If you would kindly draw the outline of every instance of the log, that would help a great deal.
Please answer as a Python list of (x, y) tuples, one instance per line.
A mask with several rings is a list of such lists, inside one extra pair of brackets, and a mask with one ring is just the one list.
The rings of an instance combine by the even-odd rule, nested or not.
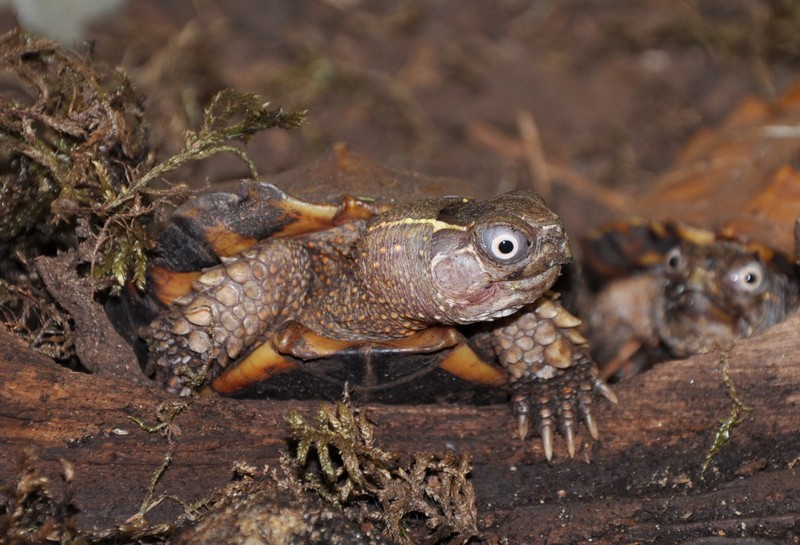
[[(758, 338), (741, 341), (727, 354), (729, 374), (739, 399), (750, 408), (703, 473), (701, 468), (720, 423), (734, 407), (731, 390), (725, 383), (720, 352), (664, 364), (615, 388), (620, 404), (597, 403), (602, 440), (592, 443), (583, 429), (578, 454), (571, 461), (557, 440), (555, 461), (547, 464), (538, 441), (515, 439), (513, 420), (506, 405), (368, 405), (369, 414), (378, 427), (377, 440), (387, 449), (405, 452), (454, 450), (471, 454), (481, 528), (489, 544), (506, 537), (509, 543), (572, 543), (589, 541), (604, 543), (697, 543), (739, 538), (738, 543), (796, 543), (792, 537), (800, 534), (797, 464), (800, 459), (800, 362), (799, 315), (795, 315)], [(274, 465), (287, 445), (283, 416), (291, 409), (312, 415), (319, 401), (240, 400), (206, 396), (180, 401), (154, 387), (132, 380), (70, 371), (29, 350), (11, 334), (0, 331), (0, 486), (13, 478), (20, 452), (31, 451), (42, 474), (57, 478), (67, 460), (75, 472), (71, 484), (79, 528), (100, 528), (118, 525), (136, 512), (170, 446), (164, 435), (146, 431), (129, 417), (155, 424), (157, 407), (186, 400), (187, 406), (174, 418), (175, 430), (172, 460), (155, 489), (190, 502), (207, 496), (230, 480), (233, 461), (244, 461), (257, 466)], [(147, 517), (152, 522), (168, 521), (181, 510), (176, 503), (164, 503)]]

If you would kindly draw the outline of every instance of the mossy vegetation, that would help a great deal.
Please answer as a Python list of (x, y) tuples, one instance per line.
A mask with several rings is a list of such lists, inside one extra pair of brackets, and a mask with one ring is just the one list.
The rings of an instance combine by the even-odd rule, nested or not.
[(319, 410), (315, 424), (310, 424), (298, 413), (292, 412), (286, 418), (291, 438), (296, 441), (295, 456), (285, 456), (282, 463), (285, 473), (299, 477), (303, 487), (315, 491), (323, 498), (342, 509), (355, 521), (379, 525), (388, 538), (409, 544), (465, 543), (477, 535), (475, 493), (469, 480), (470, 460), (468, 456), (448, 452), (442, 456), (426, 453), (414, 453), (408, 461), (399, 453), (384, 450), (376, 443), (374, 435), (375, 428), (364, 412), (353, 406), (346, 397), (336, 405), (324, 404)]
[(123, 72), (95, 63), (90, 56), (60, 47), (57, 43), (13, 30), (0, 38), (0, 74), (10, 87), (0, 97), (0, 256), (4, 264), (0, 280), (0, 312), (5, 323), (43, 353), (65, 361), (73, 356), (71, 319), (54, 304), (33, 267), (37, 257), (71, 249), (78, 252), (98, 297), (116, 293), (130, 283), (143, 290), (146, 280), (147, 254), (155, 245), (150, 231), (153, 218), (162, 209), (184, 199), (189, 189), (168, 179), (182, 164), (229, 152), (244, 160), (253, 176), (258, 174), (243, 145), (251, 135), (270, 128), (293, 128), (303, 123), (304, 113), (273, 108), (257, 95), (226, 90), (215, 95), (205, 112), (200, 128), (185, 132), (185, 143), (178, 153), (159, 161), (157, 151), (151, 148), (143, 101)]

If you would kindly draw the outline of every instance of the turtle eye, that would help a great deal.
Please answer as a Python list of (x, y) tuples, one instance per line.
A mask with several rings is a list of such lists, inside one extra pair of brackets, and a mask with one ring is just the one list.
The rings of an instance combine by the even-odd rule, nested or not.
[(502, 263), (508, 263), (516, 261), (525, 255), (531, 245), (530, 240), (522, 233), (506, 226), (494, 226), (486, 229), (482, 235), (482, 243), (485, 250), (492, 259)]
[(664, 259), (664, 265), (668, 271), (677, 271), (683, 267), (684, 263), (684, 259), (682, 255), (679, 247), (675, 247), (669, 251), (666, 255)]
[(763, 265), (759, 262), (754, 261), (744, 265), (733, 271), (730, 275), (730, 279), (736, 288), (744, 292), (752, 293), (761, 288), (765, 281), (766, 276)]

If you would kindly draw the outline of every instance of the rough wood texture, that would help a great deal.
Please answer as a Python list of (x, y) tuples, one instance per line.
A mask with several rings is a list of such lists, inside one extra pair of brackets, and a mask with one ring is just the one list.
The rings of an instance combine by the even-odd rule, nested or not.
[[(548, 466), (537, 442), (523, 442), (512, 437), (512, 420), (505, 406), (375, 406), (370, 410), (381, 442), (389, 448), (408, 451), (453, 449), (473, 454), (473, 476), (486, 538), (494, 544), (504, 535), (512, 543), (577, 543), (590, 539), (603, 543), (699, 543), (699, 537), (749, 537), (744, 543), (797, 543), (800, 526), (795, 517), (800, 510), (795, 464), (800, 460), (798, 421), (800, 385), (799, 315), (757, 339), (741, 342), (730, 352), (730, 373), (742, 401), (753, 409), (703, 475), (699, 470), (719, 422), (732, 408), (717, 353), (665, 365), (615, 389), (620, 401), (618, 408), (602, 402), (597, 409), (603, 435), (601, 443), (582, 444), (575, 460), (565, 459), (560, 442), (556, 461)], [(70, 372), (29, 351), (6, 332), (0, 335), (0, 483), (8, 481), (14, 470), (13, 461), (25, 448), (34, 452), (44, 473), (56, 476), (61, 470), (60, 459), (69, 460), (75, 469), (74, 490), (81, 526), (118, 524), (135, 513), (168, 448), (165, 437), (143, 431), (129, 416), (153, 423), (157, 406), (175, 399), (161, 391), (129, 381)], [(256, 465), (275, 464), (279, 451), (285, 447), (283, 416), (290, 408), (315, 411), (317, 402), (240, 401), (217, 398), (197, 398), (174, 420), (180, 429), (173, 460), (156, 489), (190, 501), (203, 496), (229, 479), (232, 461), (243, 460)], [(164, 506), (154, 520), (175, 514), (174, 506)]]

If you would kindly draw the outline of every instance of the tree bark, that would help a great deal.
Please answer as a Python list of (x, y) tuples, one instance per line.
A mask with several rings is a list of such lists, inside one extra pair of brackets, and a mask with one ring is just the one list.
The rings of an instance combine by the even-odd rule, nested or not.
[[(739, 399), (752, 410), (741, 413), (742, 422), (730, 431), (730, 439), (710, 461), (708, 472), (700, 470), (722, 420), (733, 411), (732, 389), (725, 385), (722, 354), (715, 353), (660, 365), (652, 371), (615, 387), (619, 405), (597, 402), (596, 413), (603, 437), (593, 444), (583, 429), (576, 459), (570, 460), (558, 438), (556, 459), (548, 465), (537, 439), (522, 441), (514, 437), (513, 419), (505, 406), (369, 405), (369, 414), (378, 427), (376, 440), (386, 448), (403, 452), (456, 450), (473, 456), (473, 477), (482, 529), (488, 542), (495, 543), (504, 535), (511, 542), (575, 543), (590, 540), (607, 543), (696, 543), (699, 538), (750, 538), (739, 543), (778, 542), (795, 543), (793, 536), (800, 534), (797, 463), (800, 459), (800, 340), (797, 335), (800, 316), (795, 316), (756, 339), (741, 341), (727, 353), (730, 377)], [(130, 417), (155, 424), (157, 407), (183, 400), (188, 406), (175, 417), (174, 452), (155, 489), (189, 502), (206, 496), (229, 480), (233, 461), (274, 465), (287, 445), (283, 415), (292, 409), (312, 415), (320, 402), (226, 399), (212, 396), (181, 400), (136, 381), (70, 371), (27, 349), (14, 336), (2, 331), (0, 339), (0, 485), (14, 476), (15, 460), (23, 450), (34, 454), (43, 473), (57, 478), (65, 459), (75, 471), (71, 486), (81, 528), (117, 525), (136, 512), (170, 446), (163, 435), (146, 431)], [(149, 516), (150, 521), (167, 520), (179, 511), (177, 504), (165, 504)]]

